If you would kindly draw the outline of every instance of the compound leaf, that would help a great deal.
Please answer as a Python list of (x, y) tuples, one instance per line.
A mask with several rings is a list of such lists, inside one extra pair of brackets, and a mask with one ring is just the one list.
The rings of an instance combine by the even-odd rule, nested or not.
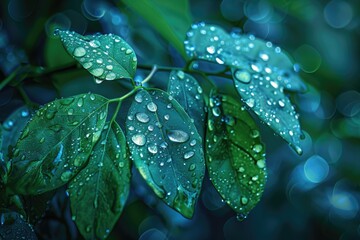
[(208, 115), (208, 126), (206, 136), (206, 163), (210, 178), (213, 184), (221, 196), (232, 209), (237, 212), (240, 219), (245, 218), (252, 208), (254, 208), (259, 201), (264, 190), (267, 175), (265, 164), (265, 150), (259, 136), (259, 131), (254, 121), (245, 109), (235, 100), (226, 95), (212, 94), (210, 101), (210, 107)]
[(110, 126), (106, 125), (99, 140), (94, 147), (87, 166), (78, 173), (69, 183), (69, 190), (72, 213), (78, 228), (80, 232), (85, 239), (105, 239), (117, 221), (122, 211), (128, 196), (130, 187), (130, 162), (126, 145), (126, 139), (121, 129), (117, 123), (113, 122)]
[(112, 80), (126, 78), (133, 79), (136, 70), (137, 62), (136, 56), (132, 48), (119, 36), (112, 34), (98, 34), (83, 36), (74, 32), (65, 31), (61, 30), (57, 30), (57, 34), (59, 35), (63, 45), (69, 54), (73, 57), (100, 82), (104, 80)]
[(200, 191), (204, 174), (205, 168), (204, 158), (202, 146), (202, 140), (190, 118), (179, 104), (172, 96), (165, 92), (160, 90), (155, 89), (150, 91), (141, 90), (137, 93), (128, 113), (128, 118), (126, 123), (127, 129), (127, 140), (135, 165), (142, 176), (158, 197), (162, 199), (165, 203), (179, 212), (184, 216), (188, 218), (192, 217), (195, 203)]
[(39, 194), (59, 187), (65, 184), (75, 175), (76, 175), (87, 161), (93, 147), (99, 138), (106, 120), (108, 104), (108, 99), (98, 95), (89, 93), (78, 95), (73, 97), (56, 100), (47, 104), (38, 110), (32, 117), (22, 132), (12, 152), (12, 167), (9, 175), (8, 184), (11, 191), (17, 194)]
[(203, 93), (203, 90), (195, 78), (190, 75), (185, 73), (182, 71), (172, 71), (170, 74), (168, 86), (168, 93), (175, 98), (179, 104), (183, 107), (185, 111), (190, 117), (193, 121), (197, 129), (200, 136), (204, 137), (204, 129), (205, 113), (204, 109), (205, 105)]

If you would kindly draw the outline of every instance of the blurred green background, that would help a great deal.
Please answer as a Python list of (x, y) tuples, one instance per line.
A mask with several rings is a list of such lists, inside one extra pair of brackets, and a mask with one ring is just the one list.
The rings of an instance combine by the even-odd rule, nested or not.
[[(238, 0), (193, 0), (189, 2), (189, 13), (180, 19), (177, 28), (186, 27), (187, 21), (203, 21), (221, 26), (230, 32), (235, 28), (273, 42), (288, 52), (294, 61), (300, 65), (300, 74), (308, 86), (308, 92), (292, 96), (297, 109), (305, 136), (303, 143), (304, 154), (298, 157), (279, 136), (275, 136), (267, 127), (262, 126), (263, 139), (267, 147), (268, 180), (262, 200), (244, 222), (238, 222), (234, 213), (226, 206), (208, 180), (204, 182), (194, 218), (189, 221), (166, 206), (151, 193), (135, 171), (133, 176), (131, 194), (120, 220), (108, 239), (140, 239), (144, 240), (175, 239), (360, 239), (360, 83), (359, 79), (360, 71), (360, 0), (256, 0), (252, 1)], [(160, 18), (152, 19), (150, 23), (120, 1), (100, 0), (69, 1), (29, 0), (3, 0), (0, 4), (0, 75), (2, 80), (22, 63), (48, 67), (66, 66), (75, 62), (63, 49), (59, 40), (52, 35), (55, 25), (84, 34), (99, 32), (118, 34), (131, 44), (136, 52), (140, 64), (184, 67), (184, 59), (152, 25), (161, 24)], [(63, 72), (39, 78), (25, 79), (21, 89), (7, 86), (0, 93), (0, 121), (6, 126), (5, 119), (16, 109), (24, 105), (24, 91), (32, 102), (43, 104), (56, 98), (92, 91), (110, 97), (119, 96), (128, 90), (123, 85), (113, 83), (96, 84), (85, 70), (70, 68)], [(76, 239), (80, 238), (70, 217), (68, 200), (63, 191), (59, 191), (52, 200), (47, 213), (41, 222), (34, 226), (40, 239)], [(166, 83), (166, 75), (157, 74), (153, 85), (164, 87)], [(139, 69), (136, 77), (142, 79), (148, 73)], [(218, 82), (225, 88), (232, 88), (232, 83)], [(120, 122), (126, 114), (126, 107), (119, 118)], [(171, 1), (174, 6), (184, 1)]]

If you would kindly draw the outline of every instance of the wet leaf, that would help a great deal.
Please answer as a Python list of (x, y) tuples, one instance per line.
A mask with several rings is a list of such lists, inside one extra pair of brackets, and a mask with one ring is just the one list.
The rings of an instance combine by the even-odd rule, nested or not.
[(185, 48), (188, 55), (193, 58), (200, 59), (227, 65), (239, 70), (250, 65), (252, 70), (248, 74), (261, 74), (279, 82), (279, 85), (283, 86), (286, 90), (301, 92), (306, 91), (306, 86), (298, 75), (298, 67), (292, 63), (287, 54), (279, 47), (270, 42), (255, 38), (253, 35), (241, 34), (233, 32), (229, 34), (219, 27), (214, 25), (208, 25), (204, 23), (193, 24), (192, 27), (187, 33), (187, 38), (185, 42)]
[(85, 239), (105, 239), (109, 234), (119, 217), (122, 211), (128, 196), (130, 187), (130, 162), (127, 150), (125, 137), (121, 129), (117, 123), (113, 122), (111, 126), (106, 126), (90, 157), (89, 162), (86, 167), (77, 174), (75, 178), (70, 181), (68, 190), (70, 194), (71, 209), (73, 217), (80, 232)]
[(238, 218), (242, 219), (246, 217), (259, 201), (264, 190), (267, 175), (265, 161), (265, 149), (260, 139), (259, 131), (254, 121), (245, 109), (235, 100), (226, 95), (212, 94), (210, 101), (210, 107), (208, 115), (208, 126), (206, 136), (206, 162), (210, 178), (213, 184), (224, 200), (234, 211), (238, 213)]
[(24, 106), (23, 106), (14, 111), (3, 123), (2, 125), (3, 129), (3, 144), (1, 148), (1, 152), (3, 152), (5, 159), (7, 156), (8, 152), (8, 148), (14, 147), (17, 141), (20, 136), (21, 132), (26, 125), (29, 120), (31, 116), (31, 112), (32, 112), (28, 107)]
[(292, 104), (284, 92), (284, 88), (290, 90), (301, 91), (304, 85), (292, 69), (293, 65), (287, 56), (283, 53), (279, 47), (274, 47), (272, 43), (259, 40), (253, 36), (234, 34), (228, 34), (220, 28), (211, 25), (200, 24), (192, 26), (192, 30), (188, 32), (188, 40), (186, 43), (186, 48), (189, 55), (193, 57), (231, 66), (235, 86), (242, 99), (249, 107), (253, 111), (268, 125), (291, 145), (298, 154), (303, 153), (300, 147), (300, 141), (302, 134), (297, 114)]
[(204, 135), (204, 129), (205, 113), (204, 108), (205, 106), (203, 94), (203, 90), (195, 78), (190, 75), (185, 73), (182, 71), (172, 71), (170, 74), (168, 86), (168, 93), (175, 98), (176, 101), (183, 107), (185, 111), (193, 121), (201, 137), (205, 136)]
[(132, 48), (120, 37), (112, 34), (98, 34), (83, 36), (74, 32), (56, 30), (65, 48), (72, 57), (73, 57), (100, 82), (104, 80), (112, 80), (126, 78), (133, 79), (136, 70), (137, 60), (136, 56)]
[(173, 2), (166, 0), (146, 0), (148, 1), (141, 0), (137, 1), (129, 0), (122, 0), (126, 5), (141, 16), (158, 32), (162, 35), (162, 37), (172, 44), (175, 49), (184, 57), (187, 57), (184, 50), (183, 43), (187, 29), (189, 28), (192, 22), (192, 19), (190, 10), (188, 0), (177, 0), (175, 5)]
[(22, 132), (18, 141), (12, 152), (12, 167), (9, 177), (9, 187), (15, 194), (39, 194), (59, 187), (67, 183), (72, 177), (78, 173), (87, 161), (93, 147), (96, 142), (99, 138), (106, 120), (108, 104), (108, 99), (98, 95), (87, 93), (68, 98), (56, 100), (47, 104), (38, 110), (33, 116)]
[(147, 183), (159, 198), (186, 217), (191, 218), (194, 210), (194, 206), (200, 191), (204, 174), (205, 166), (202, 145), (202, 140), (190, 118), (176, 100), (164, 91), (154, 89), (148, 91), (144, 90), (140, 90), (135, 97), (128, 114), (128, 118), (126, 122), (127, 130), (127, 141), (136, 167)]

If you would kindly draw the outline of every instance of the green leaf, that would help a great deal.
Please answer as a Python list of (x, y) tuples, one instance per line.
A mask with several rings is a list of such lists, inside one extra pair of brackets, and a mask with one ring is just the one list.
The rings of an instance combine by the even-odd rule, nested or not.
[(183, 43), (187, 29), (189, 28), (192, 22), (192, 19), (190, 10), (188, 0), (177, 0), (175, 5), (173, 1), (163, 0), (139, 0), (135, 1), (131, 0), (122, 0), (126, 5), (134, 11), (145, 19), (155, 30), (161, 34), (163, 38), (169, 42), (185, 59), (186, 55), (184, 50)]
[(133, 79), (135, 74), (137, 63), (137, 58), (132, 48), (121, 38), (113, 34), (97, 34), (85, 36), (80, 35), (74, 32), (65, 31), (61, 30), (57, 30), (57, 34), (59, 35), (63, 45), (69, 54), (73, 57), (88, 71), (97, 79), (99, 83), (104, 80), (112, 80), (126, 78)]
[(168, 93), (175, 98), (179, 104), (183, 107), (185, 111), (190, 117), (193, 121), (201, 137), (205, 136), (204, 135), (204, 129), (205, 113), (204, 108), (205, 106), (203, 94), (203, 90), (195, 78), (190, 75), (185, 73), (182, 71), (172, 71), (170, 74), (168, 86)]
[(299, 155), (303, 152), (299, 146), (302, 134), (297, 114), (292, 104), (284, 92), (284, 88), (289, 90), (300, 91), (303, 85), (300, 79), (292, 69), (292, 63), (279, 47), (273, 47), (272, 43), (258, 40), (253, 36), (234, 34), (229, 35), (220, 28), (210, 25), (206, 25), (202, 23), (193, 26), (192, 30), (188, 34), (189, 38), (186, 44), (187, 51), (190, 56), (196, 58), (228, 65), (232, 68), (233, 77), (236, 89), (244, 102), (268, 125), (292, 146)]
[(71, 209), (75, 221), (80, 232), (85, 239), (105, 239), (117, 221), (122, 211), (128, 196), (130, 187), (130, 162), (127, 150), (125, 137), (121, 129), (117, 123), (113, 122), (110, 127), (107, 124), (90, 157), (88, 165), (82, 170), (70, 181), (68, 190), (70, 195)]
[(1, 152), (3, 153), (5, 158), (8, 154), (8, 148), (11, 147), (15, 146), (15, 145), (17, 141), (20, 136), (21, 132), (26, 125), (29, 120), (31, 116), (31, 111), (28, 107), (24, 106), (23, 106), (14, 111), (3, 123), (2, 128), (3, 126), (3, 144), (1, 148)]
[(213, 184), (221, 196), (232, 209), (237, 212), (240, 219), (244, 219), (254, 206), (259, 202), (263, 192), (267, 176), (265, 162), (265, 151), (264, 146), (260, 140), (259, 131), (254, 121), (244, 108), (234, 99), (230, 98), (229, 96), (212, 94), (210, 101), (210, 107), (208, 115), (208, 127), (206, 135), (206, 162), (210, 178)]
[(67, 183), (72, 177), (78, 173), (87, 161), (93, 147), (96, 142), (99, 138), (106, 120), (108, 104), (109, 100), (99, 95), (88, 93), (68, 98), (56, 100), (45, 105), (36, 112), (24, 129), (12, 153), (12, 167), (9, 177), (8, 184), (12, 191), (17, 194), (39, 194), (59, 187)]
[(189, 56), (196, 59), (200, 59), (227, 65), (237, 69), (241, 69), (247, 66), (251, 66), (251, 70), (248, 74), (260, 74), (264, 76), (268, 76), (272, 79), (276, 81), (287, 90), (301, 92), (306, 91), (306, 86), (302, 81), (295, 70), (297, 69), (283, 50), (270, 42), (266, 42), (251, 35), (234, 33), (228, 34), (220, 27), (213, 25), (207, 25), (203, 23), (195, 25), (188, 31), (185, 46), (186, 51)]
[(190, 118), (176, 100), (164, 91), (155, 89), (150, 91), (141, 90), (137, 93), (128, 113), (128, 118), (126, 123), (127, 129), (127, 141), (136, 167), (142, 176), (158, 197), (162, 199), (165, 203), (179, 212), (184, 216), (188, 218), (192, 217), (195, 203), (200, 191), (205, 170), (205, 166), (202, 145), (202, 140)]

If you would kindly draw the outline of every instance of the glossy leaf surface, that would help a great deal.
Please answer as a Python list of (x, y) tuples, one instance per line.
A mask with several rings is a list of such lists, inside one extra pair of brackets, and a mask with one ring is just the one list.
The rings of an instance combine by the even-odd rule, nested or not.
[(167, 204), (188, 218), (192, 217), (195, 203), (200, 191), (204, 174), (205, 168), (204, 158), (202, 146), (202, 140), (190, 118), (176, 100), (170, 95), (163, 91), (154, 89), (156, 90), (140, 90), (136, 95), (128, 113), (128, 118), (126, 123), (127, 129), (127, 140), (135, 165), (142, 176), (158, 197), (160, 198)]
[(83, 36), (74, 32), (57, 30), (57, 34), (59, 35), (63, 45), (69, 54), (73, 57), (88, 71), (97, 79), (99, 83), (104, 80), (112, 80), (126, 78), (133, 79), (136, 70), (137, 62), (136, 56), (132, 48), (120, 37), (112, 34), (98, 34)]
[(205, 105), (203, 94), (203, 90), (195, 78), (190, 75), (185, 73), (182, 71), (172, 71), (170, 74), (168, 86), (168, 93), (175, 98), (176, 101), (183, 107), (185, 111), (190, 117), (193, 121), (197, 129), (200, 136), (204, 137), (204, 129), (205, 113), (204, 109)]
[(117, 123), (113, 122), (111, 126), (106, 125), (99, 140), (94, 147), (93, 151), (85, 168), (80, 171), (69, 183), (69, 189), (72, 215), (82, 236), (86, 239), (105, 239), (108, 235), (117, 221), (122, 211), (129, 193), (130, 183), (130, 162), (127, 150), (125, 137), (121, 129)]
[(228, 205), (237, 212), (240, 219), (245, 218), (260, 200), (267, 177), (265, 159), (265, 151), (264, 146), (260, 140), (259, 131), (254, 121), (248, 113), (236, 100), (224, 95), (215, 94), (210, 97), (210, 107), (208, 115), (208, 125), (206, 137), (206, 162), (210, 178), (214, 186)]
[(303, 150), (299, 147), (302, 134), (297, 114), (292, 104), (284, 92), (284, 88), (291, 90), (301, 91), (303, 84), (295, 72), (291, 70), (293, 65), (287, 56), (283, 53), (279, 47), (273, 47), (272, 43), (259, 40), (253, 36), (234, 34), (228, 34), (222, 29), (212, 25), (201, 24), (193, 25), (192, 29), (187, 33), (188, 39), (185, 44), (188, 54), (192, 57), (227, 65), (231, 67), (234, 81), (236, 89), (244, 102), (270, 127), (290, 144), (299, 155)]
[(32, 117), (22, 132), (18, 141), (12, 152), (12, 167), (9, 177), (9, 187), (14, 193), (21, 194), (39, 194), (59, 187), (65, 184), (75, 175), (76, 175), (87, 161), (93, 147), (99, 138), (106, 120), (108, 104), (108, 99), (98, 95), (89, 93), (67, 98), (56, 100), (47, 104), (38, 110)]

